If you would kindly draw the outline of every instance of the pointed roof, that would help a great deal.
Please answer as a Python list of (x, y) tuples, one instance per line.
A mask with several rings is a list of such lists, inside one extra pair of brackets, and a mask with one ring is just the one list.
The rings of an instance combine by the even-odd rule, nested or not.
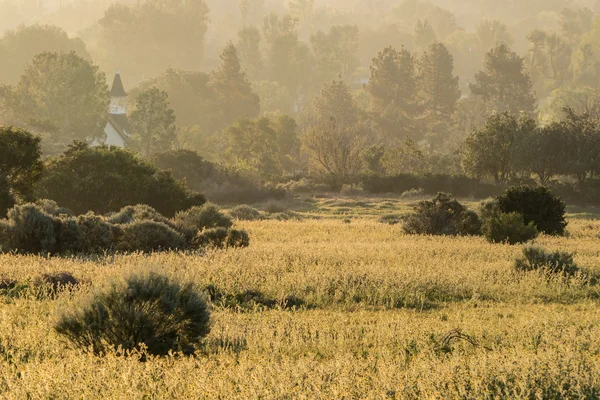
[(128, 95), (125, 91), (121, 78), (119, 70), (117, 69), (113, 82), (111, 92), (111, 97), (124, 97)]
[(128, 134), (129, 126), (127, 117), (123, 114), (109, 114), (108, 119), (108, 123), (112, 125), (119, 135), (126, 141), (129, 136), (129, 132)]

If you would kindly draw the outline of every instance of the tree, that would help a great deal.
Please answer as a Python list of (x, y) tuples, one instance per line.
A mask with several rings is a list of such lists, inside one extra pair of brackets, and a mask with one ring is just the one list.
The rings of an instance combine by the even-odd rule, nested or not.
[(327, 121), (331, 119), (335, 120), (338, 124), (355, 124), (358, 118), (358, 109), (355, 104), (349, 85), (340, 76), (329, 84), (324, 84), (319, 96), (313, 100), (313, 106), (316, 116), (319, 121)]
[(9, 105), (23, 124), (34, 128), (36, 127), (50, 133), (55, 141), (69, 142), (76, 139), (85, 140), (102, 136), (105, 124), (110, 99), (105, 75), (94, 65), (73, 53), (44, 53), (37, 55), (27, 67), (22, 77), (10, 96)]
[(151, 88), (140, 93), (136, 98), (135, 110), (131, 114), (129, 119), (133, 136), (130, 141), (130, 145), (142, 152), (148, 157), (153, 153), (170, 149), (176, 136), (176, 118), (174, 112), (169, 105), (167, 92), (155, 88)]
[(10, 127), (0, 127), (0, 180), (5, 180), (11, 192), (18, 196), (19, 200), (30, 201), (34, 199), (33, 190), (35, 183), (40, 179), (43, 169), (43, 164), (41, 160), (41, 150), (40, 146), (41, 138), (21, 129)]
[(303, 147), (311, 159), (313, 167), (318, 171), (331, 176), (338, 184), (346, 182), (351, 178), (356, 176), (363, 168), (364, 159), (363, 154), (372, 144), (372, 136), (366, 127), (360, 124), (348, 125), (338, 124), (333, 120), (318, 123), (307, 130), (301, 137)]
[(265, 10), (265, 0), (239, 0), (239, 6), (242, 17), (244, 23), (252, 23), (257, 22), (263, 17)]
[(414, 174), (422, 174), (425, 164), (425, 158), (422, 152), (418, 147), (416, 143), (410, 139), (406, 139), (400, 146), (386, 149), (381, 161), (383, 167), (387, 175)]
[(471, 90), (473, 94), (480, 95), (486, 100), (490, 100), (495, 101), (502, 105), (503, 109), (498, 111), (507, 111), (513, 114), (518, 114), (522, 112), (530, 114), (535, 110), (535, 98), (532, 92), (532, 84), (529, 76), (525, 70), (524, 60), (514, 52), (510, 51), (506, 45), (501, 44), (491, 50), (487, 53), (483, 71), (478, 72), (475, 77), (475, 83), (470, 85)]
[(391, 47), (387, 47), (374, 58), (370, 68), (371, 74), (369, 82), (365, 88), (374, 100), (373, 109), (377, 114), (377, 120), (382, 130), (388, 137), (391, 142), (407, 136), (415, 136), (413, 121), (418, 112), (416, 97), (418, 88), (416, 79), (415, 66), (413, 55), (403, 47), (399, 52)]
[(528, 39), (531, 43), (531, 50), (530, 69), (535, 79), (541, 83), (541, 90), (551, 90), (562, 86), (570, 77), (571, 71), (570, 71), (572, 52), (572, 47), (558, 35), (555, 33), (550, 34), (540, 30), (534, 30), (528, 35)]
[(118, 211), (127, 205), (146, 204), (167, 216), (172, 216), (177, 212), (205, 202), (203, 196), (189, 192), (183, 183), (175, 180), (169, 171), (160, 171), (134, 153), (117, 147), (101, 146), (93, 148), (82, 142), (74, 142), (65, 153), (48, 161), (44, 175), (36, 187), (37, 197), (53, 200), (77, 214), (84, 214), (90, 211), (101, 214)]
[(455, 111), (456, 103), (460, 99), (459, 78), (454, 75), (453, 58), (443, 44), (437, 42), (430, 45), (428, 50), (424, 52), (419, 62), (419, 77), (420, 89), (419, 96), (423, 107), (430, 143), (432, 149), (442, 141), (448, 134), (452, 115)]
[(357, 26), (352, 26), (348, 25), (342, 26), (337, 25), (330, 28), (330, 30), (327, 34), (320, 31), (310, 37), (310, 41), (312, 45), (315, 56), (318, 76), (318, 82), (327, 82), (334, 78), (340, 74), (346, 78), (351, 77), (360, 65), (360, 61), (358, 56), (359, 44), (359, 31)]
[(508, 113), (504, 113), (491, 116), (483, 128), (474, 132), (466, 139), (463, 150), (462, 167), (466, 174), (478, 178), (491, 177), (497, 185), (505, 183), (517, 172), (519, 164), (519, 147), (522, 140), (529, 135), (536, 127), (535, 121), (528, 119), (520, 119)]
[(253, 91), (245, 72), (242, 70), (235, 46), (230, 42), (225, 48), (221, 55), (222, 65), (217, 69), (211, 73), (208, 85), (215, 92), (220, 116), (219, 120), (225, 127), (239, 118), (250, 118), (258, 116), (260, 109), (260, 99)]
[(564, 108), (566, 116), (562, 123), (563, 128), (566, 132), (567, 136), (572, 140), (572, 144), (569, 148), (569, 153), (568, 158), (570, 161), (568, 168), (569, 174), (577, 178), (580, 184), (583, 184), (590, 175), (600, 170), (600, 119), (588, 113), (576, 113), (572, 108)]
[(427, 20), (423, 21), (420, 20), (416, 23), (413, 35), (414, 39), (414, 45), (415, 49), (423, 49), (436, 41), (436, 34), (435, 32)]
[(240, 58), (241, 62), (246, 68), (247, 73), (251, 80), (259, 77), (263, 67), (263, 62), (260, 48), (261, 40), (261, 33), (256, 27), (250, 26), (246, 26), (238, 32), (238, 40), (237, 47), (239, 50)]
[(118, 3), (114, 4), (107, 8), (103, 17), (98, 21), (99, 33), (99, 46), (103, 55), (101, 63), (105, 69), (111, 69), (118, 64), (122, 73), (134, 82), (147, 75), (154, 76), (169, 67), (177, 69), (192, 70), (198, 69), (203, 58), (204, 38), (208, 27), (207, 23), (209, 10), (204, 0), (146, 0), (137, 2), (130, 6)]
[(521, 154), (519, 158), (522, 160), (524, 168), (536, 175), (541, 185), (546, 185), (555, 176), (562, 173), (568, 173), (568, 166), (570, 163), (569, 150), (572, 145), (570, 136), (562, 124), (557, 122), (532, 130), (524, 139), (523, 143), (520, 150)]
[(78, 38), (70, 38), (61, 28), (50, 25), (36, 25), (29, 26), (21, 25), (17, 29), (5, 32), (3, 37), (0, 40), (0, 57), (3, 61), (0, 65), (0, 82), (13, 85), (16, 84), (23, 73), (27, 64), (37, 55), (44, 52), (61, 52), (68, 53), (72, 51), (76, 52), (82, 58), (89, 61), (91, 58), (87, 50), (84, 42)]
[(484, 51), (488, 51), (496, 46), (503, 44), (508, 47), (512, 45), (513, 41), (506, 25), (497, 20), (483, 20), (477, 28), (477, 35)]

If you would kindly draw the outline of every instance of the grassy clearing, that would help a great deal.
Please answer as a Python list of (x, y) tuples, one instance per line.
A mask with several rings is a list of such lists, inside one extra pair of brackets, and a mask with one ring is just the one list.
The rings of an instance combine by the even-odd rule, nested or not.
[[(384, 199), (318, 199), (319, 212), (306, 210), (323, 218), (284, 222), (273, 220), (236, 223), (251, 233), (252, 245), (246, 249), (213, 252), (202, 256), (188, 254), (128, 255), (89, 260), (0, 255), (0, 276), (21, 282), (17, 289), (0, 289), (0, 396), (8, 398), (311, 398), (600, 398), (600, 286), (592, 285), (584, 275), (572, 278), (552, 277), (539, 272), (517, 273), (512, 263), (521, 253), (522, 246), (493, 245), (480, 238), (438, 238), (405, 236), (400, 226), (377, 223), (378, 215), (403, 212), (410, 204)], [(216, 302), (213, 328), (199, 357), (183, 358), (176, 356), (139, 363), (135, 355), (122, 357), (112, 354), (100, 359), (69, 348), (51, 329), (59, 310), (67, 308), (114, 276), (130, 271), (149, 268), (185, 278), (219, 293), (226, 301)], [(566, 238), (542, 236), (535, 243), (548, 249), (574, 252), (576, 262), (590, 275), (600, 275), (600, 221), (572, 217)], [(68, 271), (88, 284), (77, 290), (52, 296), (31, 284), (42, 273)], [(344, 215), (330, 211), (340, 207), (355, 210), (351, 224), (343, 223)]]

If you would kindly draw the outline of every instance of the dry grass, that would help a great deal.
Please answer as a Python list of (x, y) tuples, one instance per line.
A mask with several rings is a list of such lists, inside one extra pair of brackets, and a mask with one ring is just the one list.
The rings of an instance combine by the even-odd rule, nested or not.
[[(553, 278), (537, 272), (522, 274), (513, 270), (513, 260), (520, 255), (521, 246), (490, 245), (480, 238), (436, 238), (403, 236), (401, 227), (376, 223), (376, 218), (358, 211), (359, 218), (346, 225), (339, 219), (246, 222), (239, 225), (251, 232), (251, 248), (198, 256), (191, 254), (131, 255), (92, 260), (45, 259), (40, 257), (0, 256), (0, 276), (27, 282), (46, 272), (68, 271), (91, 285), (53, 297), (34, 287), (0, 297), (0, 398), (219, 398), (262, 399), (457, 398), (465, 399), (486, 398), (600, 398), (600, 289), (581, 276), (573, 279)], [(153, 359), (140, 363), (135, 356), (121, 357), (114, 354), (98, 358), (70, 348), (51, 329), (57, 314), (115, 275), (147, 267), (189, 279), (203, 286), (211, 284), (232, 295), (252, 289), (278, 301), (282, 309), (290, 295), (302, 300), (306, 306), (290, 310), (217, 308), (212, 333), (197, 357)], [(600, 221), (572, 219), (568, 228), (570, 236), (562, 238), (540, 237), (536, 243), (549, 249), (574, 252), (576, 262), (591, 274), (600, 274)], [(442, 340), (452, 329), (458, 329), (473, 340)], [(397, 212), (380, 202), (381, 213)]]

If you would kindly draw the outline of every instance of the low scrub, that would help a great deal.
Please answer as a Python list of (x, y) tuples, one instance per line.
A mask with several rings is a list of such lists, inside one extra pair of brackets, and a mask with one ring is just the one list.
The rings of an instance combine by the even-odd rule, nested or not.
[(392, 225), (396, 225), (402, 222), (402, 218), (400, 215), (396, 214), (387, 214), (389, 215), (384, 215), (378, 218), (378, 222), (380, 223)]
[(450, 195), (445, 193), (439, 193), (430, 201), (422, 201), (414, 208), (414, 212), (405, 218), (403, 228), (406, 233), (410, 234), (433, 235), (477, 235), (480, 233), (481, 225), (477, 214), (467, 209)]
[(231, 229), (230, 230), (220, 227), (218, 228), (213, 228), (200, 232), (194, 239), (195, 246), (203, 248), (204, 247), (209, 247), (221, 249), (225, 248), (242, 247), (248, 247), (250, 243), (249, 236), (246, 231)]
[(482, 202), (480, 208), (480, 212), (482, 223), (482, 233), (487, 240), (492, 243), (500, 243), (517, 244), (527, 242), (536, 238), (539, 234), (538, 230), (533, 222), (526, 224), (522, 215), (516, 212), (508, 213), (502, 212), (498, 200), (490, 199)]
[(262, 213), (258, 210), (254, 208), (247, 205), (241, 205), (232, 209), (229, 213), (232, 218), (239, 220), (250, 221), (254, 221), (263, 219)]
[(117, 350), (130, 351), (138, 349), (143, 345), (149, 355), (164, 356), (173, 351), (191, 355), (210, 330), (210, 314), (209, 307), (201, 292), (192, 285), (181, 283), (159, 274), (149, 273), (144, 275), (133, 275), (121, 281), (115, 282), (104, 291), (96, 293), (90, 300), (63, 314), (55, 326), (56, 332), (64, 336), (84, 352), (90, 350), (95, 354), (100, 355)]
[(557, 251), (553, 252), (549, 252), (540, 247), (532, 246), (528, 246), (523, 249), (523, 256), (515, 261), (515, 268), (519, 271), (537, 271), (542, 270), (557, 274), (561, 274), (564, 276), (574, 276), (579, 272), (579, 268), (575, 262), (572, 254), (565, 252)]
[[(85, 254), (100, 254), (113, 251), (130, 252), (151, 252), (173, 250), (195, 250), (205, 246), (224, 248), (245, 247), (250, 243), (246, 231), (231, 230), (232, 220), (211, 203), (201, 207), (195, 207), (178, 214), (175, 219), (166, 218), (147, 205), (128, 206), (116, 213), (106, 217), (90, 213), (76, 217), (63, 211), (53, 202), (44, 202), (39, 205), (31, 204), (16, 206), (8, 212), (8, 219), (0, 220), (0, 251), (25, 254), (62, 255)], [(217, 230), (224, 232), (222, 240), (205, 239), (197, 240), (199, 233), (211, 232)]]

